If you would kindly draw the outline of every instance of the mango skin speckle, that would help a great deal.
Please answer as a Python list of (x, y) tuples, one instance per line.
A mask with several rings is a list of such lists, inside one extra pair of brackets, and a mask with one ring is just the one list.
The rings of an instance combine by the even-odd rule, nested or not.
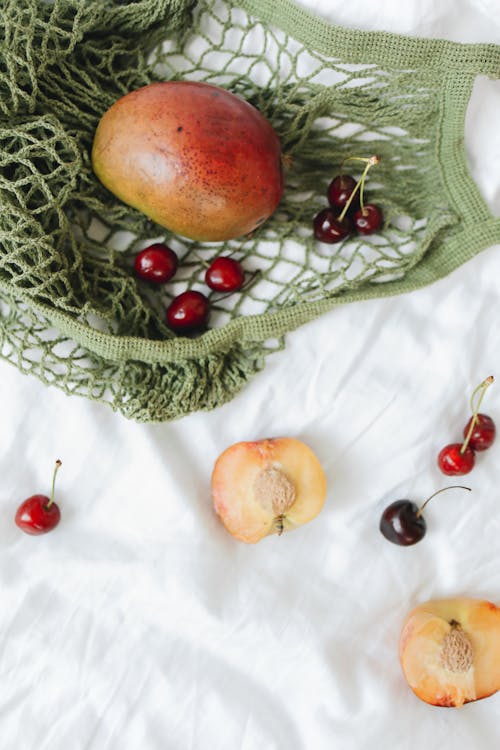
[(92, 151), (92, 167), (101, 183), (123, 202), (137, 209), (160, 225), (179, 235), (199, 241), (222, 241), (249, 234), (259, 226), (276, 210), (283, 193), (282, 159), (279, 138), (270, 124), (259, 111), (243, 99), (222, 88), (195, 81), (171, 81), (151, 84), (121, 97), (103, 116), (96, 130)]

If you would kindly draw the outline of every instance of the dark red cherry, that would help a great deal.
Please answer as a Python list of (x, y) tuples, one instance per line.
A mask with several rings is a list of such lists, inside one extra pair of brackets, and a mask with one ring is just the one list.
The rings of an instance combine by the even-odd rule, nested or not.
[(373, 204), (365, 204), (363, 209), (359, 209), (354, 213), (353, 218), (354, 227), (358, 233), (365, 235), (371, 234), (377, 231), (381, 227), (383, 220), (383, 215), (381, 209), (377, 206)]
[(422, 515), (418, 515), (419, 509), (416, 504), (407, 499), (402, 499), (391, 503), (384, 511), (381, 518), (379, 527), (381, 532), (385, 538), (394, 543), (403, 546), (409, 546), (414, 544), (421, 540), (425, 535), (426, 531), (426, 522)]
[(468, 445), (462, 453), (463, 443), (454, 443), (446, 446), (441, 450), (438, 456), (438, 465), (442, 472), (447, 475), (464, 475), (468, 473), (473, 469), (475, 462), (475, 454), (473, 449)]
[(174, 298), (167, 309), (166, 315), (168, 327), (177, 332), (185, 332), (203, 329), (207, 324), (209, 316), (209, 303), (207, 297), (200, 292), (193, 290), (189, 290), (180, 294)]
[[(327, 191), (327, 197), (329, 202), (332, 207), (341, 209), (345, 206), (352, 194), (357, 184), (356, 180), (351, 175), (341, 175), (334, 178), (329, 185)], [(359, 200), (358, 195), (356, 195), (351, 206), (356, 207), (359, 205)]]
[(57, 460), (53, 476), (51, 497), (42, 494), (38, 494), (31, 496), (22, 502), (15, 515), (15, 523), (24, 532), (31, 535), (40, 535), (48, 532), (58, 525), (61, 516), (59, 507), (54, 501), (54, 494), (55, 478), (58, 470), (61, 465), (61, 461)]
[[(469, 439), (469, 446), (475, 451), (482, 451), (488, 449), (494, 442), (496, 435), (496, 429), (494, 421), (487, 415), (479, 413), (477, 416), (476, 421)], [(463, 433), (464, 439), (468, 435), (473, 417), (471, 417), (464, 429)]]
[(243, 285), (245, 280), (245, 276), (242, 264), (230, 257), (218, 257), (209, 266), (205, 274), (205, 282), (212, 290), (224, 292), (229, 292), (238, 291)]
[(139, 252), (135, 258), (134, 269), (137, 276), (142, 279), (157, 284), (162, 284), (168, 282), (174, 275), (178, 266), (178, 259), (176, 253), (170, 248), (162, 243), (155, 243)]
[(426, 523), (422, 513), (427, 504), (437, 495), (451, 489), (464, 489), (470, 491), (469, 487), (454, 485), (440, 489), (427, 498), (420, 508), (414, 503), (407, 499), (398, 500), (392, 503), (384, 510), (380, 520), (379, 528), (384, 537), (390, 541), (401, 546), (410, 546), (420, 541), (426, 534)]
[(350, 220), (346, 215), (341, 222), (333, 209), (327, 208), (319, 212), (315, 217), (313, 221), (314, 235), (317, 240), (331, 244), (340, 242), (348, 236), (352, 230), (352, 225)]

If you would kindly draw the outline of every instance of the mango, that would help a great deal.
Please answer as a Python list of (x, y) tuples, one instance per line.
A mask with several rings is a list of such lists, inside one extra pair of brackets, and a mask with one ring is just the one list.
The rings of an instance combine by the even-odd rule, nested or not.
[(222, 241), (243, 236), (252, 232), (276, 210), (283, 193), (283, 179), (280, 141), (272, 126), (255, 107), (240, 97), (220, 87), (195, 81), (170, 81), (151, 84), (124, 95), (104, 113), (97, 127), (92, 148), (92, 164), (94, 172), (103, 185), (122, 201), (138, 210), (160, 225), (181, 236), (201, 241)]

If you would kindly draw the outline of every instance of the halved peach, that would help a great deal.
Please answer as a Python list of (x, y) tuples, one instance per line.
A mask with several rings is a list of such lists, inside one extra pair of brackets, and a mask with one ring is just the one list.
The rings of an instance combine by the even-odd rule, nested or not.
[(297, 439), (283, 437), (236, 443), (226, 449), (219, 457), (214, 466), (212, 477), (212, 496), (215, 509), (226, 529), (236, 538), (247, 543), (255, 543), (270, 534), (280, 534), (310, 521), (318, 515), (322, 508), (326, 497), (326, 478), (318, 459), (309, 447)]
[(500, 609), (489, 601), (467, 598), (452, 598), (429, 601), (416, 607), (408, 616), (402, 630), (399, 647), (400, 660), (405, 678), (416, 695), (425, 702), (438, 706), (459, 707), (466, 703), (486, 697), (500, 689)]

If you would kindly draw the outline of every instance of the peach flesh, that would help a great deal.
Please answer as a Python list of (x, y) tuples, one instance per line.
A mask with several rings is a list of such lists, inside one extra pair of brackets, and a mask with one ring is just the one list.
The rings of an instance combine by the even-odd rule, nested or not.
[(456, 707), (491, 695), (500, 689), (500, 609), (488, 601), (466, 598), (456, 598), (429, 601), (415, 608), (406, 619), (401, 635), (399, 650), (401, 664), (405, 678), (416, 695), (425, 702), (438, 706)]
[(326, 497), (326, 479), (319, 461), (308, 446), (295, 438), (275, 438), (248, 442), (240, 442), (231, 446), (220, 455), (214, 466), (212, 477), (212, 494), (215, 511), (226, 528), (236, 539), (248, 543), (254, 543), (271, 534), (280, 534), (310, 521), (318, 515), (322, 508)]
[(123, 96), (105, 112), (96, 130), (92, 152), (92, 165), (97, 178), (118, 198), (176, 234), (200, 241), (222, 241), (251, 233), (275, 211), (283, 193), (283, 178), (280, 142), (276, 132), (259, 111), (245, 100), (220, 87), (193, 81), (169, 81), (150, 84)]

